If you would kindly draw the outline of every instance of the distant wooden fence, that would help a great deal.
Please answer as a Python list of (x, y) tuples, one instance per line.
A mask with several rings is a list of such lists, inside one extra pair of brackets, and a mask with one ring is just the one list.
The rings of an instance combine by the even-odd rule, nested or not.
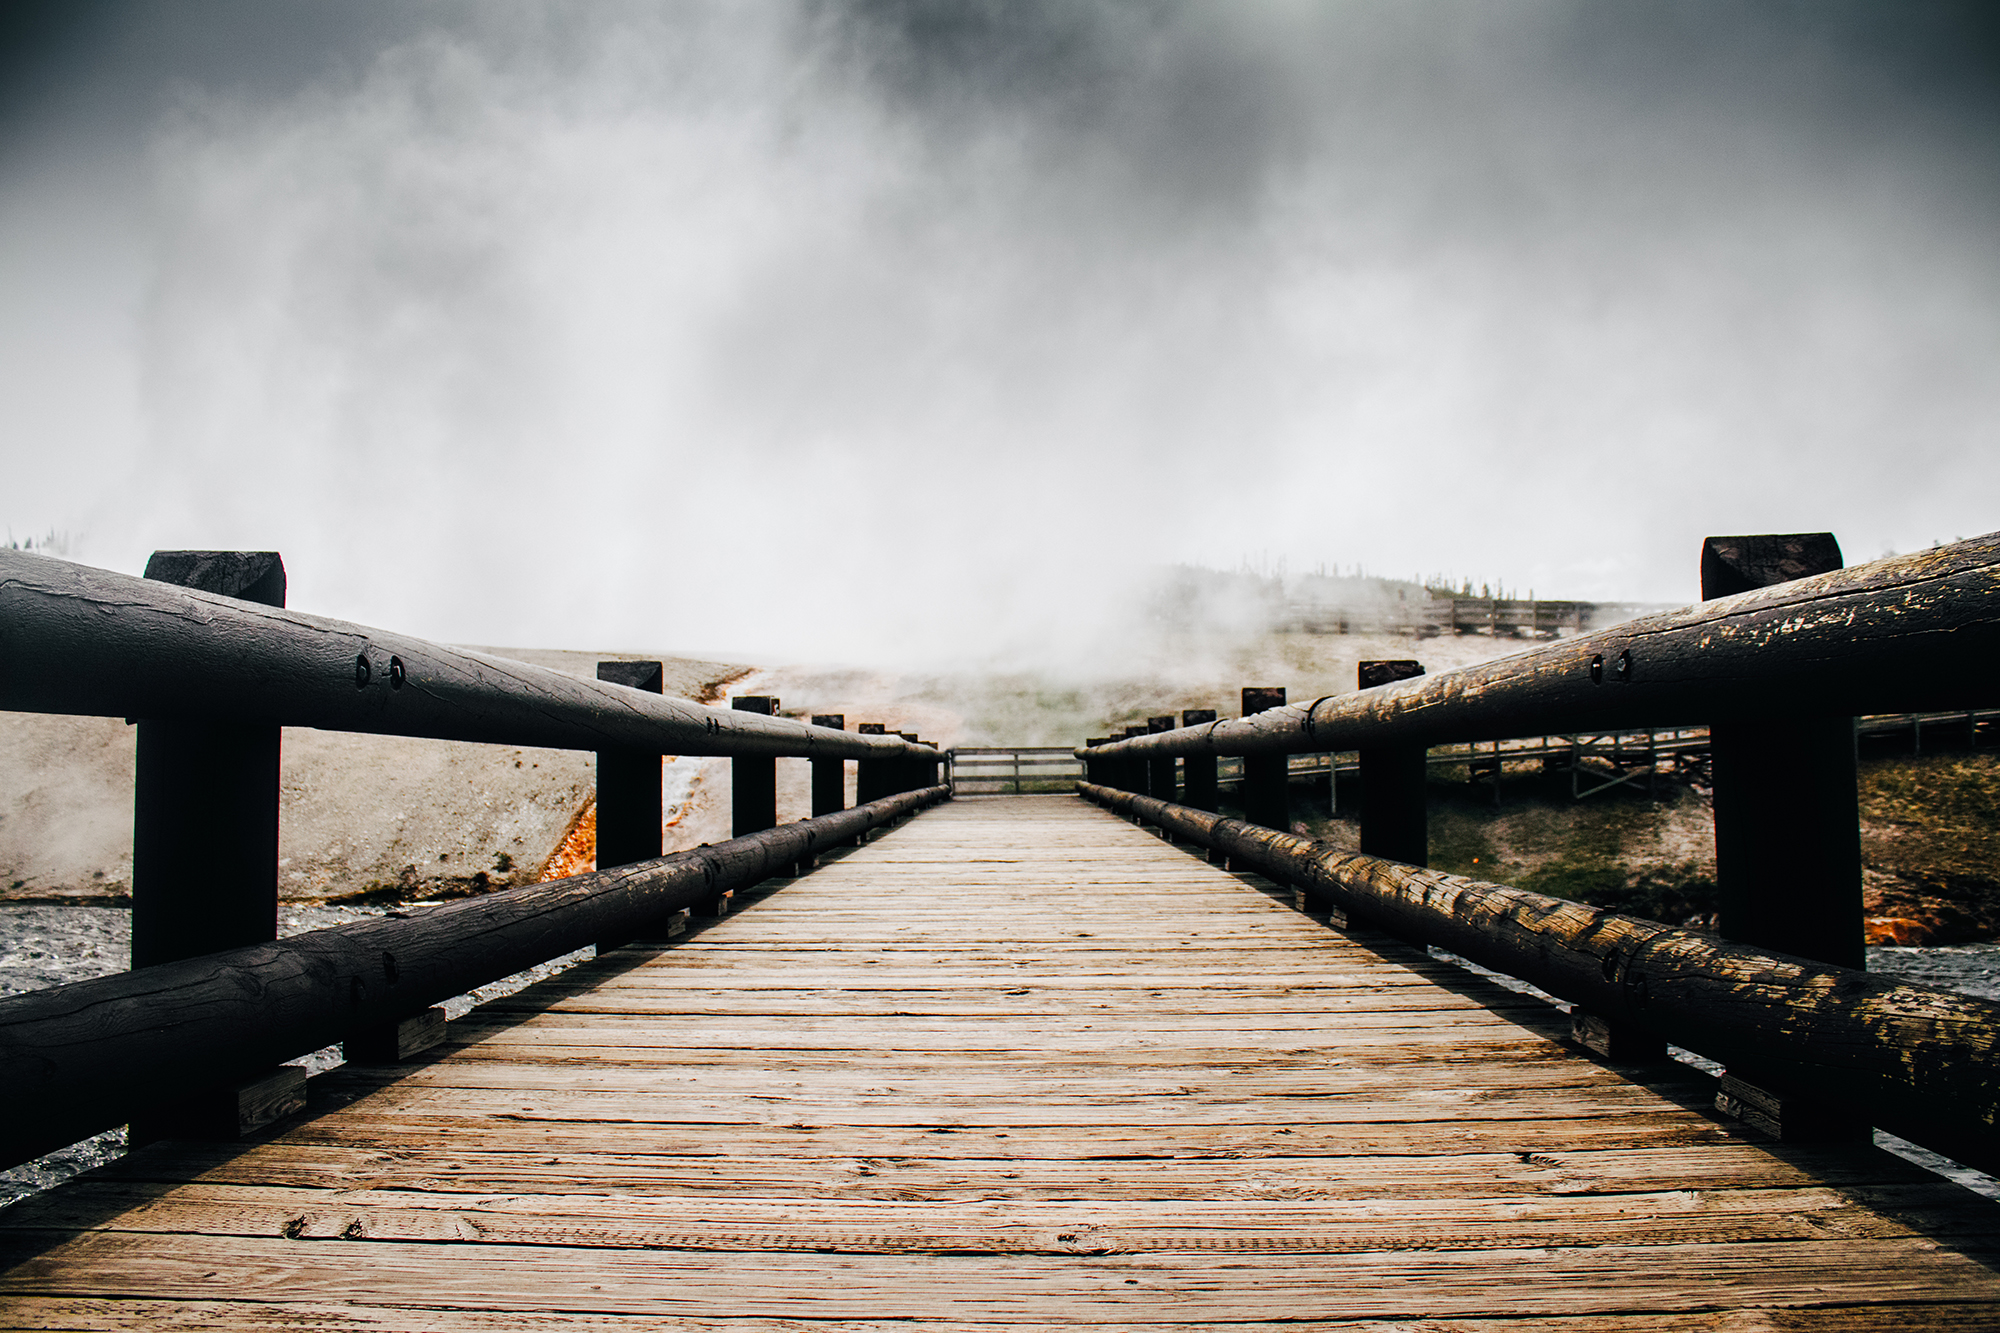
[(1434, 595), (1425, 599), (1370, 602), (1347, 606), (1299, 601), (1286, 604), (1278, 621), (1279, 628), (1313, 634), (1397, 634), (1421, 637), (1482, 633), (1497, 637), (1545, 639), (1567, 634), (1582, 634), (1665, 608), (1658, 605)]
[[(1464, 767), (1468, 782), (1490, 786), (1497, 806), (1508, 768), (1567, 778), (1571, 799), (1580, 800), (1623, 786), (1645, 784), (1652, 791), (1664, 760), (1673, 765), (1673, 776), (1705, 785), (1712, 781), (1709, 727), (1695, 726), (1517, 738), (1428, 747), (1425, 761), (1430, 768)], [(1931, 750), (1980, 747), (2000, 743), (2000, 709), (1862, 716), (1856, 720), (1857, 739), (1867, 752), (1924, 753), (1927, 740)], [(1330, 772), (1345, 776), (1357, 775), (1361, 767), (1359, 750), (1330, 754), (1287, 755), (1287, 775), (1293, 781), (1323, 778)], [(1240, 790), (1243, 774), (1242, 758), (1218, 758), (1218, 783), (1223, 790)], [(1329, 791), (1331, 809), (1338, 810), (1338, 787)]]
[(1070, 746), (1026, 747), (957, 747), (952, 750), (950, 772), (953, 795), (957, 796), (1073, 793), (1084, 769)]

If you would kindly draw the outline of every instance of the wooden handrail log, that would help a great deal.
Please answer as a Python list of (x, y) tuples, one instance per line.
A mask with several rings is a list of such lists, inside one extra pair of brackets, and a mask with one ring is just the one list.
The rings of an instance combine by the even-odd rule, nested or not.
[(0, 1117), (0, 1165), (12, 1166), (207, 1088), (245, 1077), (363, 1030), (399, 1021), (452, 997), (598, 941), (636, 938), (662, 927), (669, 913), (784, 872), (812, 855), (847, 843), (866, 830), (949, 798), (949, 788), (934, 786), (659, 859), (444, 904), (401, 917), (374, 918), (257, 945), (0, 999), (0, 1087), (6, 1090), (7, 1113)]
[(1078, 783), (1078, 794), (1332, 902), (1348, 913), (1413, 942), (1437, 945), (1488, 968), (1520, 978), (1615, 1023), (1632, 1024), (1724, 1064), (1751, 1066), (1798, 1091), (1826, 1096), (1874, 1124), (1984, 1170), (2000, 1169), (2000, 1002), (1732, 944), (1719, 938), (1536, 893), (1331, 848), (1311, 839), (1088, 783)]
[(0, 710), (139, 718), (200, 719), (575, 750), (628, 750), (679, 755), (762, 755), (846, 758), (942, 757), (935, 748), (891, 735), (864, 735), (674, 698), (380, 630), (15, 551), (0, 550)]
[(1347, 750), (1389, 744), (1433, 744), (1594, 730), (1616, 730), (1789, 717), (1960, 710), (1991, 705), (1996, 697), (1989, 663), (2000, 656), (2000, 532), (1915, 554), (1894, 557), (1636, 619), (1590, 636), (1564, 640), (1478, 665), (1254, 714), (1075, 750), (1078, 758), (1099, 759)]

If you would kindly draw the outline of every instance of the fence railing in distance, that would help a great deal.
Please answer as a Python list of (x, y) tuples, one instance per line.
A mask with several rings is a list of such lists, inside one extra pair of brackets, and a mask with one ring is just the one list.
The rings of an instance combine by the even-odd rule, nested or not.
[(957, 747), (952, 751), (952, 788), (955, 796), (1042, 794), (1064, 794), (1073, 792), (1084, 768), (1068, 746), (1028, 747)]
[[(1698, 775), (1705, 768), (1710, 739), (1707, 726), (1692, 726), (1533, 736), (1427, 747), (1427, 765), (1469, 767), (1473, 781), (1491, 781), (1495, 765), (1533, 765), (1571, 777), (1571, 795), (1580, 798), (1636, 780), (1617, 773), (1651, 767), (1663, 759), (1674, 759)], [(2000, 709), (1970, 709), (1945, 712), (1874, 715), (1855, 719), (1864, 755), (1890, 750), (1914, 754), (2000, 744)], [(1359, 771), (1358, 751), (1288, 755), (1288, 774), (1291, 781), (1322, 779), (1331, 771), (1347, 777)], [(1219, 782), (1231, 790), (1242, 780), (1242, 758), (1233, 756), (1216, 759)], [(1583, 780), (1586, 762), (1596, 763), (1606, 771)]]
[(1443, 634), (1487, 633), (1496, 637), (1549, 638), (1568, 633), (1582, 633), (1637, 616), (1668, 608), (1654, 604), (1597, 603), (1484, 597), (1436, 592), (1427, 597), (1345, 605), (1299, 598), (1285, 602), (1274, 623), (1281, 630), (1318, 634), (1402, 634), (1427, 637)]

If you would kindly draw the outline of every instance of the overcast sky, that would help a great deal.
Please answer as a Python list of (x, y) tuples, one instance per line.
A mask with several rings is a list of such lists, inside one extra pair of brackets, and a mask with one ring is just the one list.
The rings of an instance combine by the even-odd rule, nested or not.
[(1690, 600), (1704, 534), (1833, 529), (1852, 561), (2000, 528), (2000, 41), (1985, 3), (1507, 3), (402, 3), (183, 0), (12, 7), (0, 68), (0, 524), (72, 533), (85, 562), (136, 572), (155, 546), (281, 549), (297, 607), (458, 641), (722, 651), (796, 660), (969, 660), (1104, 631), (1144, 567), (1177, 560), (1456, 574), (1558, 597)]

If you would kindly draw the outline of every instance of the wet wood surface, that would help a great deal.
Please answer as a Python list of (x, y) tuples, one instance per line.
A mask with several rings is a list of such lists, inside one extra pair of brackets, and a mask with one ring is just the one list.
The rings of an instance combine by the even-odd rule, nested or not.
[(472, 1013), (437, 1048), (405, 1066), (349, 1066), (314, 1080), (311, 1115), (250, 1145), (158, 1144), (0, 1215), (0, 1328), (698, 1329), (1043, 1326), (1511, 1330), (1973, 1329), (2000, 1326), (2000, 1209), (1872, 1148), (1800, 1148), (1752, 1141), (1700, 1110), (1713, 1085), (1676, 1067), (1639, 1083), (1569, 1047), (1551, 1008), (1383, 938), (1340, 936), (1234, 876), (1071, 797), (963, 800), (933, 811), (673, 944), (632, 946)]

